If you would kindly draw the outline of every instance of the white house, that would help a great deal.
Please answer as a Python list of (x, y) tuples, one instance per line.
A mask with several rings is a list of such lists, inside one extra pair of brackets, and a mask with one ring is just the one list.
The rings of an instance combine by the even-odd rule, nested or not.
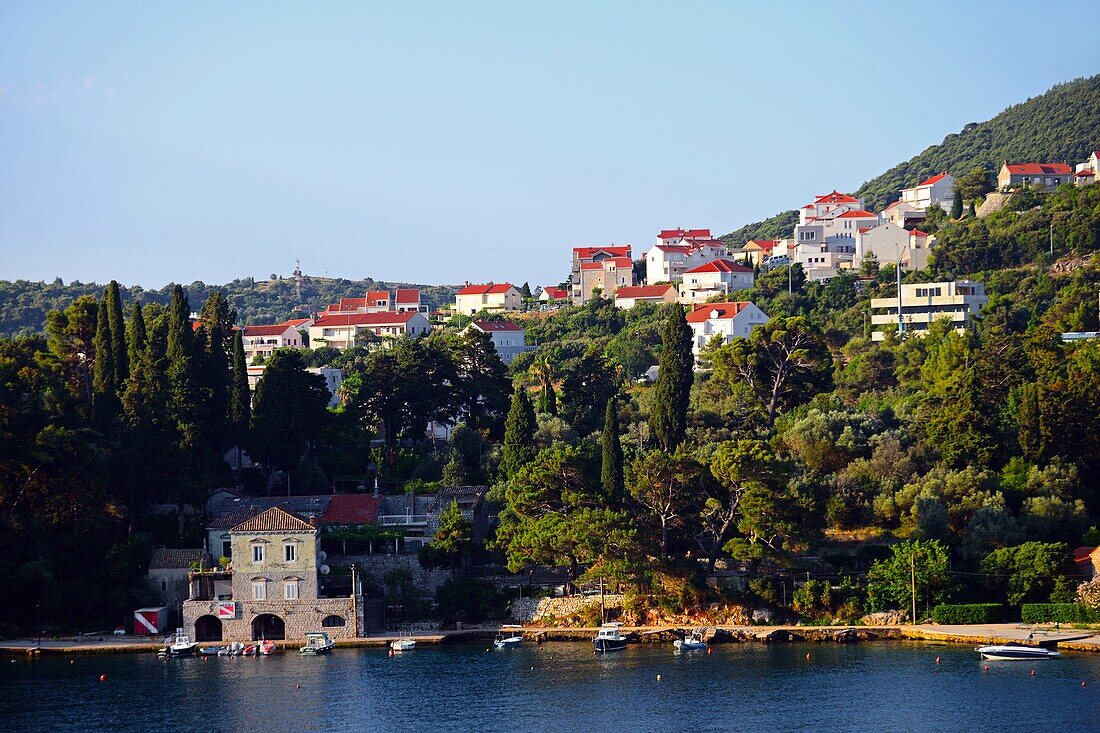
[(509, 283), (489, 284), (473, 285), (467, 284), (456, 293), (455, 312), (464, 315), (473, 315), (482, 311), (520, 311), (521, 297), (519, 290)]
[(474, 321), (467, 328), (476, 330), (488, 334), (503, 364), (511, 364), (518, 355), (526, 352), (525, 335), (524, 329), (517, 324), (509, 321)]
[(727, 258), (731, 256), (731, 248), (725, 242), (712, 238), (709, 229), (697, 229), (691, 230), (676, 229), (660, 231), (655, 246), (643, 255), (646, 265), (646, 282), (651, 285), (663, 282), (678, 282), (687, 270), (720, 258)]
[(413, 288), (400, 288), (396, 290), (394, 302), (394, 309), (398, 312), (413, 312), (428, 313), (428, 305), (422, 302), (419, 289)]
[(1009, 163), (1005, 161), (999, 171), (997, 179), (998, 189), (1005, 190), (1016, 186), (1025, 185), (1042, 188), (1048, 191), (1052, 191), (1060, 185), (1073, 180), (1074, 171), (1068, 164), (1060, 163)]
[(880, 215), (880, 219), (890, 222), (904, 228), (908, 228), (914, 225), (918, 225), (926, 219), (925, 209), (919, 209), (913, 205), (899, 200), (890, 204), (884, 208)]
[(318, 317), (309, 330), (310, 343), (314, 348), (327, 347), (342, 349), (351, 348), (363, 342), (369, 343), (380, 339), (423, 336), (430, 332), (430, 323), (424, 314), (417, 312), (400, 313), (388, 311), (374, 313), (336, 314), (324, 313)]
[(945, 171), (927, 178), (912, 188), (901, 189), (901, 201), (918, 210), (923, 211), (934, 205), (938, 206), (945, 211), (949, 210), (953, 201), (954, 187), (954, 178), (949, 172)]
[(569, 291), (563, 288), (552, 286), (541, 287), (538, 296), (538, 300), (543, 303), (550, 303), (565, 300), (569, 298)]
[(873, 256), (880, 265), (895, 264), (900, 260), (908, 269), (924, 269), (927, 265), (928, 255), (935, 238), (920, 230), (915, 229), (911, 231), (902, 228), (891, 222), (885, 222), (877, 226), (862, 230), (857, 234), (854, 266), (858, 268), (866, 257)]
[[(960, 333), (966, 329), (988, 301), (983, 284), (970, 280), (908, 284), (901, 285), (901, 319), (903, 331), (914, 336), (926, 334), (931, 322), (943, 319), (950, 321), (955, 330)], [(899, 319), (899, 298), (895, 297), (875, 298), (871, 301), (872, 341), (884, 341), (887, 332), (897, 330)]]
[(755, 326), (768, 322), (771, 318), (751, 302), (739, 302), (707, 303), (694, 305), (685, 318), (693, 333), (692, 346), (693, 353), (697, 359), (700, 352), (716, 335), (722, 337), (723, 343), (728, 343), (736, 337), (748, 337)]
[(287, 347), (292, 348), (300, 348), (304, 346), (301, 335), (295, 326), (287, 323), (272, 325), (265, 325), (245, 326), (242, 330), (242, 339), (246, 362), (251, 363), (257, 356), (267, 359), (275, 349)]
[(659, 284), (657, 285), (631, 286), (620, 287), (615, 294), (615, 306), (624, 309), (628, 309), (641, 302), (670, 303), (676, 302), (677, 296), (676, 286), (669, 284)]
[(689, 270), (684, 273), (679, 289), (679, 302), (686, 304), (692, 304), (702, 302), (716, 295), (726, 295), (734, 291), (749, 289), (753, 287), (755, 278), (753, 269), (742, 264), (726, 259), (717, 259)]
[[(863, 209), (863, 202), (858, 198), (835, 191), (815, 198), (814, 202), (801, 208), (799, 223), (795, 226), (794, 237), (796, 247), (804, 247), (809, 252), (816, 252), (812, 259), (828, 260), (828, 270), (851, 265), (855, 250), (855, 236), (861, 228), (876, 226), (879, 221), (878, 215)], [(835, 255), (828, 258), (822, 255)]]
[(1092, 151), (1086, 162), (1076, 165), (1073, 182), (1079, 187), (1095, 183), (1097, 179), (1097, 173), (1100, 172), (1100, 151)]

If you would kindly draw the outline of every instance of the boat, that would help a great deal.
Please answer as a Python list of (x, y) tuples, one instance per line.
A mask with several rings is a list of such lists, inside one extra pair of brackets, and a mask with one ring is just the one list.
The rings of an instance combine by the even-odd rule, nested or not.
[(218, 656), (240, 656), (246, 646), (241, 642), (233, 642), (223, 647), (218, 651)]
[(502, 625), (493, 643), (496, 648), (500, 649), (518, 647), (523, 643), (522, 626), (518, 625)]
[(1059, 652), (1039, 646), (1032, 646), (1021, 644), (1005, 644), (1003, 645), (990, 645), (976, 648), (982, 659), (1009, 661), (1049, 659), (1059, 656)]
[(680, 651), (705, 650), (709, 645), (703, 640), (705, 629), (698, 629), (692, 631), (683, 638), (674, 640), (673, 644), (676, 649)]
[(272, 655), (277, 651), (275, 643), (270, 640), (263, 640), (259, 645), (257, 651), (259, 655), (266, 656)]
[(389, 646), (395, 651), (405, 651), (413, 649), (416, 645), (416, 640), (409, 638), (394, 640)]
[(306, 644), (300, 648), (301, 655), (313, 656), (328, 653), (335, 647), (335, 642), (328, 636), (327, 632), (307, 632), (305, 636), (306, 638)]
[(164, 657), (181, 657), (192, 656), (195, 652), (198, 646), (197, 642), (192, 642), (182, 628), (177, 628), (171, 642), (158, 652), (159, 656)]
[(618, 622), (606, 623), (602, 625), (593, 641), (596, 653), (602, 653), (618, 651), (625, 649), (627, 643), (626, 638), (622, 636), (620, 631), (622, 624)]
[(224, 647), (220, 646), (209, 646), (207, 647), (200, 647), (198, 651), (201, 655), (212, 656), (218, 656), (223, 654)]
[(258, 646), (257, 644), (250, 644), (245, 646), (241, 652), (241, 656), (254, 656), (257, 654)]

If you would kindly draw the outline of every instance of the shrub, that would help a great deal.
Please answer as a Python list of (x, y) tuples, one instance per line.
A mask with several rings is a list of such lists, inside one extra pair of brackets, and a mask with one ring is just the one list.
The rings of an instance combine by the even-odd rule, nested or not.
[(1064, 603), (1035, 603), (1021, 605), (1021, 618), (1024, 623), (1043, 623), (1048, 622), (1071, 623), (1093, 623), (1100, 622), (1100, 610), (1091, 609), (1084, 604)]
[(991, 603), (982, 603), (978, 604), (939, 604), (932, 609), (932, 617), (934, 622), (938, 624), (967, 624), (998, 623), (1004, 620), (1004, 608), (1001, 604)]

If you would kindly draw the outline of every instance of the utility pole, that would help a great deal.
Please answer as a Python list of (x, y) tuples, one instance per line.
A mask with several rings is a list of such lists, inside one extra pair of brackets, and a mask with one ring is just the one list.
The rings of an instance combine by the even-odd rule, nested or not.
[(915, 553), (913, 553), (910, 558), (911, 562), (911, 581), (912, 603), (912, 623), (916, 624), (916, 597), (915, 574)]
[(1053, 260), (1053, 229), (1054, 225), (1052, 220), (1049, 227), (1050, 234), (1049, 241), (1049, 249), (1052, 260)]

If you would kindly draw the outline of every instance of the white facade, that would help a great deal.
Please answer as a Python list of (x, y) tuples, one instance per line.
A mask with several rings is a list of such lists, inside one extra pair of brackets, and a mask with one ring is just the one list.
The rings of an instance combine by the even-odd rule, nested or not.
[(889, 205), (880, 213), (880, 220), (888, 221), (900, 227), (905, 228), (912, 224), (918, 224), (925, 219), (925, 210), (900, 200)]
[[(794, 231), (795, 246), (811, 254), (817, 246), (816, 254), (808, 255), (810, 263), (818, 269), (832, 270), (851, 265), (855, 252), (855, 237), (860, 229), (874, 226), (879, 223), (879, 215), (863, 210), (863, 200), (834, 191), (828, 194), (817, 197), (814, 202), (803, 207), (800, 211), (800, 220)], [(834, 255), (829, 258), (822, 255)]]
[(685, 272), (712, 261), (731, 256), (731, 248), (720, 240), (709, 239), (684, 239), (677, 243), (665, 243), (661, 240), (644, 255), (646, 264), (646, 282), (650, 284), (665, 282), (676, 282), (682, 279)]
[(274, 325), (252, 326), (245, 326), (242, 331), (242, 341), (246, 362), (251, 364), (257, 356), (265, 359), (270, 356), (273, 351), (279, 348), (303, 348), (301, 335), (295, 327), (286, 323)]
[(952, 204), (954, 192), (954, 177), (949, 173), (945, 171), (928, 178), (912, 188), (902, 189), (901, 194), (901, 201), (919, 211), (924, 211), (935, 204), (947, 212)]
[(391, 311), (379, 313), (337, 314), (323, 313), (309, 329), (310, 344), (315, 348), (326, 347), (345, 349), (360, 345), (360, 341), (370, 342), (392, 338), (426, 336), (430, 330), (430, 323), (424, 314), (417, 312), (396, 313)]
[[(902, 284), (901, 289), (901, 318), (904, 333), (914, 335), (924, 335), (933, 321), (947, 318), (958, 332), (964, 331), (988, 301), (983, 284), (969, 280), (960, 280), (934, 283)], [(896, 331), (898, 324), (898, 297), (876, 298), (871, 300), (872, 341), (883, 341), (888, 332)]]
[(721, 336), (723, 343), (728, 343), (737, 337), (747, 338), (754, 327), (768, 322), (770, 318), (752, 302), (737, 302), (698, 304), (694, 306), (691, 312), (687, 314), (686, 319), (693, 333), (692, 344), (693, 353), (697, 359), (700, 352), (715, 336)]
[(679, 288), (679, 302), (686, 304), (701, 303), (714, 296), (719, 295), (725, 296), (734, 291), (750, 289), (755, 285), (754, 269), (730, 260), (719, 259), (692, 269), (684, 273)]
[(673, 284), (661, 285), (629, 286), (619, 288), (615, 294), (615, 304), (618, 308), (627, 309), (634, 307), (638, 303), (646, 302), (663, 303), (672, 303), (677, 301), (677, 289)]
[(526, 351), (525, 336), (524, 329), (515, 323), (504, 321), (474, 321), (466, 328), (474, 329), (489, 335), (495, 349), (502, 362), (507, 365), (512, 363), (516, 357)]
[(456, 293), (455, 312), (459, 314), (470, 316), (482, 311), (497, 312), (507, 312), (520, 310), (522, 297), (517, 289), (509, 283), (495, 284), (491, 283), (486, 285), (467, 285)]

